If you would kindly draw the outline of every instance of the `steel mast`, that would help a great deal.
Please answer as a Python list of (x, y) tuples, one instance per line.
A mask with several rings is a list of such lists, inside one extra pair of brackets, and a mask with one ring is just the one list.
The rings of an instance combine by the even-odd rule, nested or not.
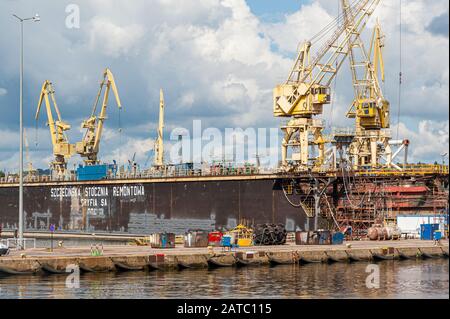
[(162, 167), (164, 164), (164, 142), (163, 138), (164, 120), (164, 116), (165, 106), (163, 90), (161, 88), (160, 93), (160, 97), (159, 116), (158, 135), (157, 139), (155, 143), (155, 166)]

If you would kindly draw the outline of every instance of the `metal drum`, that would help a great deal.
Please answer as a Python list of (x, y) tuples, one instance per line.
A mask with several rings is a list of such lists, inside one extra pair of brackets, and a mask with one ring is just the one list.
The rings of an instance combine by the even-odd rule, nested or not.
[(379, 224), (374, 224), (373, 226), (368, 229), (368, 238), (373, 241), (379, 240), (384, 237), (383, 230), (383, 225)]
[(392, 240), (393, 236), (393, 228), (388, 226), (382, 228), (382, 236), (384, 240)]

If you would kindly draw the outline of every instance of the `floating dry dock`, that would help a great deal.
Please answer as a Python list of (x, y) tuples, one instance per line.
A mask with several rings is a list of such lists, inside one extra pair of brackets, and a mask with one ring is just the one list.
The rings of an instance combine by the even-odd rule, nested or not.
[(166, 250), (132, 246), (108, 246), (104, 248), (102, 256), (91, 256), (91, 247), (63, 248), (50, 252), (46, 249), (32, 249), (25, 252), (12, 251), (8, 256), (0, 257), (0, 274), (24, 275), (44, 273), (59, 274), (69, 272), (77, 266), (82, 272), (139, 271), (148, 270), (177, 270), (189, 268), (202, 268), (243, 266), (315, 263), (349, 262), (387, 260), (442, 258), (448, 258), (449, 248), (448, 241), (443, 242), (442, 245), (436, 246), (429, 241), (405, 240), (396, 242), (352, 242), (350, 247), (346, 245), (336, 246), (299, 246), (293, 245), (241, 248), (230, 251), (226, 251), (221, 248), (208, 249), (204, 248), (178, 248)]

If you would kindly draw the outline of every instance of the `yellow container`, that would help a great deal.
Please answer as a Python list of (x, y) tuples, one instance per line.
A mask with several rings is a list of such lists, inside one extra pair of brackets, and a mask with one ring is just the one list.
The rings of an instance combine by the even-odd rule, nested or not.
[(252, 246), (252, 239), (248, 238), (240, 238), (239, 240), (238, 238), (237, 245), (240, 247), (248, 247)]

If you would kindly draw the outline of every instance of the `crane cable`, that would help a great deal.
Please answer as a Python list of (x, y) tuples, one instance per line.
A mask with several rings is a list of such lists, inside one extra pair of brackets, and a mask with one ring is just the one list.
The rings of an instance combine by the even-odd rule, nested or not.
[[(368, 192), (368, 189), (367, 189), (361, 198), (360, 203), (357, 205), (354, 204), (349, 195), (349, 190), (351, 191), (350, 187), (352, 183), (350, 173), (348, 177), (349, 179), (347, 183), (346, 180), (344, 168), (342, 165), (341, 170), (342, 170), (343, 184), (346, 196), (347, 199), (352, 209), (359, 209), (363, 207), (363, 204), (365, 199)], [(354, 177), (353, 184), (354, 185), (356, 185), (356, 182)]]
[[(338, 75), (337, 73), (335, 77), (333, 80), (334, 83), (333, 84), (334, 86), (332, 94), (333, 95), (331, 100), (330, 111), (329, 127), (330, 131), (332, 131), (333, 123), (334, 112), (334, 108), (336, 96), (336, 91), (337, 85)], [(338, 1), (338, 14), (341, 10), (341, 3), (342, 2)], [(336, 60), (336, 70), (338, 66), (337, 61)], [(338, 28), (339, 28), (340, 25), (339, 24), (335, 27)]]
[(400, 17), (399, 26), (399, 57), (399, 78), (398, 99), (398, 107), (397, 122), (397, 126), (396, 139), (399, 139), (400, 117), (401, 115), (401, 109), (402, 87), (402, 75), (403, 77), (402, 68), (402, 49), (403, 51), (402, 44), (402, 0), (399, 0), (399, 13)]
[(35, 147), (37, 151), (38, 145), (38, 122), (36, 119), (35, 124)]
[[(338, 12), (338, 14), (336, 18), (335, 18), (309, 40), (311, 43), (319, 41), (333, 29), (341, 23), (345, 18), (345, 14), (340, 12)], [(349, 7), (349, 9), (348, 9), (350, 13), (355, 11), (355, 9), (358, 5), (364, 1), (365, 0), (355, 0)]]
[(285, 187), (282, 187), (283, 193), (285, 197), (289, 204), (296, 208), (300, 208), (302, 205), (302, 203), (298, 204), (293, 203), (288, 197), (285, 189), (283, 188)]
[[(337, 73), (335, 77), (333, 80), (333, 89), (331, 101), (330, 110), (329, 127), (330, 131), (332, 131), (333, 124), (334, 110), (336, 95), (337, 97), (336, 91), (337, 85), (338, 75)], [(337, 61), (336, 63), (336, 69), (337, 67)]]
[(283, 193), (286, 199), (289, 203), (291, 205), (296, 208), (299, 208), (303, 206), (311, 193), (312, 189), (311, 187), (305, 199), (298, 204), (293, 203), (289, 198), (288, 199), (287, 193), (284, 187), (282, 187)]
[(328, 200), (328, 198), (326, 194), (325, 195), (325, 199), (329, 209), (330, 213), (337, 228), (338, 231), (340, 228), (339, 224), (336, 218), (330, 203)]
[(349, 192), (346, 183), (346, 179), (344, 171), (344, 167), (341, 167), (342, 171), (343, 179), (343, 184), (346, 196), (349, 203), (353, 210), (354, 209), (359, 209), (362, 203), (361, 202), (359, 206), (353, 204), (353, 203), (349, 196)]
[[(123, 145), (122, 142), (122, 130), (123, 132), (121, 121), (121, 114), (122, 108), (119, 108), (118, 121), (119, 130), (118, 128), (119, 134), (119, 145)], [(121, 147), (119, 147), (119, 152), (118, 167), (120, 166), (121, 160)]]

